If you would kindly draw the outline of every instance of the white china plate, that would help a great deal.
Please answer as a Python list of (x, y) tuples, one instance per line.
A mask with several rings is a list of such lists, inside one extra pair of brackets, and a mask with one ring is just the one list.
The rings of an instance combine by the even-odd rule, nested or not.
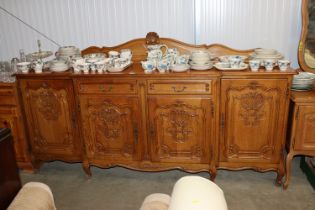
[(188, 65), (175, 65), (171, 66), (171, 68), (170, 69), (174, 72), (184, 72), (190, 69), (190, 65), (186, 64)]
[(248, 64), (242, 63), (240, 67), (238, 68), (234, 68), (228, 67), (230, 68), (222, 67), (220, 62), (217, 63), (213, 66), (219, 70), (230, 71), (244, 70), (248, 69)]
[(107, 70), (107, 71), (112, 73), (121, 72), (128, 68), (128, 67), (132, 65), (132, 62), (131, 62), (125, 66), (117, 68), (113, 67), (112, 67), (108, 69)]

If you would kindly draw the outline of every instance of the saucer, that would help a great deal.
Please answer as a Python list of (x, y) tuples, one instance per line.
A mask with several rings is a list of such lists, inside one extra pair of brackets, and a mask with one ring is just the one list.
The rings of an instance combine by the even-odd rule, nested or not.
[(190, 69), (190, 65), (186, 64), (176, 64), (174, 65), (173, 65), (169, 68), (174, 72), (182, 72), (186, 71)]

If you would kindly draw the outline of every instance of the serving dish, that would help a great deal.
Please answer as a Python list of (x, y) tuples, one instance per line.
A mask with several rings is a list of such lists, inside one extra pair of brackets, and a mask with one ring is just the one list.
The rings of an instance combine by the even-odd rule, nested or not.
[(248, 64), (242, 63), (241, 64), (239, 68), (234, 68), (228, 67), (227, 68), (226, 63), (219, 62), (215, 64), (214, 63), (214, 67), (218, 69), (218, 70), (227, 71), (231, 71), (244, 70), (248, 69)]
[(221, 62), (228, 62), (232, 59), (240, 59), (243, 63), (248, 57), (249, 56), (237, 55), (225, 55), (223, 56), (219, 56), (220, 63)]
[(132, 65), (133, 62), (128, 63), (127, 65), (119, 67), (109, 67), (107, 70), (108, 72), (113, 73), (122, 72), (123, 71)]

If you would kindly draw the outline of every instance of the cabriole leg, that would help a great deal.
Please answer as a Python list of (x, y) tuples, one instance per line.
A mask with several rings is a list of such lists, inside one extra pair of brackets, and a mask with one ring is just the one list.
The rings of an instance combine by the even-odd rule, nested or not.
[(292, 160), (294, 156), (293, 153), (289, 153), (286, 158), (286, 176), (285, 181), (283, 185), (283, 189), (287, 189), (288, 185), (290, 181), (291, 173), (291, 166)]

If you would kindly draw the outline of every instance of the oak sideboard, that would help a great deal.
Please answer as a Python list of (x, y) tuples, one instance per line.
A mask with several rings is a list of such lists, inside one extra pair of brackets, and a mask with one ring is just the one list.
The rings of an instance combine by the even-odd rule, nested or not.
[(170, 48), (175, 47), (181, 52), (189, 52), (202, 49), (213, 53), (217, 56), (234, 54), (249, 55), (253, 50), (239, 51), (220, 45), (191, 45), (171, 39), (151, 35), (146, 38), (133, 40), (115, 47), (89, 47), (81, 52), (85, 54), (128, 48), (132, 50), (134, 63), (124, 71), (119, 73), (74, 73), (71, 69), (61, 73), (46, 71), (38, 73), (17, 74), (17, 89), (25, 126), (29, 154), (35, 169), (42, 162), (56, 160), (68, 162), (81, 162), (86, 173), (91, 175), (90, 166), (106, 167), (121, 166), (137, 170), (158, 171), (178, 168), (190, 172), (208, 171), (213, 181), (217, 173), (217, 169), (227, 169), (231, 170), (252, 169), (262, 172), (272, 170), (277, 172), (276, 183), (280, 184), (284, 174), (284, 151), (292, 75), (297, 73), (291, 69), (284, 71), (275, 70), (268, 72), (262, 67), (257, 73), (249, 70), (237, 71), (219, 71), (215, 69), (204, 71), (190, 71), (179, 73), (144, 73), (139, 62), (146, 59), (145, 44), (164, 43)]

